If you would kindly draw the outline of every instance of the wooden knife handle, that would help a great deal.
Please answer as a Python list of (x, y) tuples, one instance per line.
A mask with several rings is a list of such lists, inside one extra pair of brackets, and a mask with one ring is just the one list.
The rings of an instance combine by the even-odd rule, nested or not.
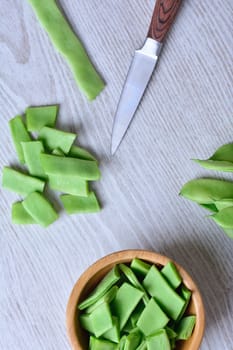
[(153, 14), (148, 34), (148, 38), (149, 37), (161, 43), (164, 39), (170, 28), (174, 20), (180, 6), (181, 2), (181, 0), (157, 0), (156, 3)]

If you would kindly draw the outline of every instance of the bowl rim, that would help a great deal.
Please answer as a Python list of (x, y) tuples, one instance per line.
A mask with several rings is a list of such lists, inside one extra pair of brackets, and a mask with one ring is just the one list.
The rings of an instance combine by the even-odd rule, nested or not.
[(84, 271), (76, 282), (73, 288), (68, 301), (66, 311), (66, 328), (70, 344), (73, 350), (84, 350), (79, 341), (76, 330), (76, 317), (77, 305), (84, 288), (90, 279), (93, 278), (96, 273), (107, 266), (113, 264), (118, 264), (120, 260), (125, 259), (126, 262), (131, 260), (136, 257), (154, 264), (164, 265), (171, 260), (174, 263), (182, 277), (182, 280), (186, 286), (186, 282), (192, 291), (192, 296), (195, 307), (196, 316), (199, 317), (195, 327), (195, 340), (189, 350), (198, 350), (201, 344), (204, 335), (205, 325), (205, 313), (203, 301), (199, 290), (193, 279), (185, 269), (174, 260), (164, 255), (162, 255), (153, 251), (140, 249), (126, 249), (111, 253), (99, 259), (92, 264)]

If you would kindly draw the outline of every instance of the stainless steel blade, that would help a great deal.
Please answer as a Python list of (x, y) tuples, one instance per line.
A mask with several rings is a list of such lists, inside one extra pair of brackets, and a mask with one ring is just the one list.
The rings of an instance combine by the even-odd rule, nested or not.
[(150, 38), (147, 38), (145, 43), (141, 50), (136, 50), (124, 85), (121, 95), (114, 121), (113, 129), (112, 133), (111, 152), (112, 156), (115, 153), (123, 138), (131, 122), (140, 101), (146, 88), (157, 62), (158, 58), (162, 45), (162, 44), (157, 41)]

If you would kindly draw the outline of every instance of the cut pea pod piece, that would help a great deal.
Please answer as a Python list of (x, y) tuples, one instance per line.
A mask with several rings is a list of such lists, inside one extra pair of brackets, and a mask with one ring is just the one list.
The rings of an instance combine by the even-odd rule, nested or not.
[(120, 332), (118, 320), (117, 318), (113, 316), (112, 319), (113, 323), (113, 327), (109, 329), (109, 330), (102, 334), (102, 336), (103, 338), (111, 341), (115, 343), (119, 343), (120, 339)]
[(175, 329), (175, 330), (177, 334), (177, 340), (185, 340), (189, 339), (192, 334), (194, 328), (196, 323), (196, 316), (187, 316), (181, 319), (181, 320)]
[(176, 268), (176, 267), (173, 262), (168, 262), (161, 270), (162, 275), (163, 275), (170, 285), (175, 289), (181, 284), (182, 280), (182, 279)]
[(191, 292), (184, 284), (182, 284), (180, 289), (180, 293), (181, 297), (185, 300), (185, 303), (181, 312), (177, 320), (175, 321), (178, 322), (179, 322), (181, 318), (182, 318), (185, 313), (185, 311), (186, 311), (190, 301), (192, 293)]
[(85, 311), (86, 313), (90, 313), (97, 307), (104, 302), (110, 304), (113, 299), (114, 299), (119, 288), (115, 285), (110, 289), (99, 299), (93, 304), (91, 306), (87, 307)]
[(28, 195), (24, 200), (22, 204), (25, 209), (32, 217), (36, 222), (37, 223), (44, 227), (48, 226), (58, 219), (58, 215), (57, 213), (49, 201), (41, 194), (37, 192), (33, 192)]
[(144, 309), (138, 320), (137, 325), (137, 326), (145, 336), (148, 336), (154, 333), (158, 330), (165, 327), (169, 321), (169, 319), (167, 316), (160, 307), (156, 301), (152, 298), (151, 298), (149, 302)]
[(89, 333), (94, 334), (94, 329), (92, 323), (91, 314), (81, 314), (79, 317), (80, 325), (81, 323), (82, 328), (89, 332)]
[(25, 163), (24, 155), (22, 147), (21, 142), (27, 142), (32, 140), (30, 135), (26, 129), (21, 116), (19, 115), (9, 121), (9, 124), (12, 137), (15, 148), (19, 159), (20, 163)]
[(67, 194), (61, 195), (60, 198), (65, 210), (68, 214), (87, 213), (95, 213), (100, 211), (100, 209), (101, 209), (95, 194), (94, 192), (90, 192), (87, 196), (84, 197), (71, 195)]
[(92, 326), (94, 335), (98, 338), (113, 327), (113, 321), (109, 305), (109, 304), (105, 302), (101, 304), (96, 308), (93, 311), (90, 315), (91, 325)]
[(216, 206), (216, 204), (202, 204), (204, 203), (200, 204), (198, 202), (199, 206), (200, 206), (210, 211), (211, 212), (215, 213), (219, 211), (218, 210)]
[(46, 148), (47, 149), (52, 152), (54, 149), (59, 148), (62, 152), (67, 153), (68, 153), (73, 143), (76, 138), (76, 134), (70, 133), (71, 132), (66, 132), (56, 129), (44, 126), (39, 132), (38, 139), (42, 141)]
[(117, 350), (124, 350), (126, 339), (126, 335), (125, 335), (123, 336), (122, 336), (118, 345)]
[(131, 268), (135, 273), (137, 275), (140, 277), (145, 277), (148, 272), (150, 269), (151, 265), (137, 258), (134, 258), (132, 261), (130, 266)]
[(59, 148), (55, 148), (52, 152), (53, 155), (61, 156), (65, 156), (64, 152), (60, 149)]
[(171, 328), (167, 326), (166, 325), (165, 329), (169, 339), (171, 340), (172, 339), (176, 339), (177, 335), (177, 333)]
[(207, 169), (209, 169), (219, 171), (229, 172), (233, 172), (233, 162), (226, 161), (212, 160), (211, 159), (207, 160), (203, 160), (193, 159), (193, 161), (194, 161), (204, 168)]
[(211, 204), (222, 199), (233, 198), (233, 182), (221, 180), (213, 179), (209, 179), (200, 179), (192, 180), (186, 183), (181, 190), (179, 194), (191, 200), (200, 203)]
[(12, 205), (12, 213), (11, 211), (12, 222), (15, 224), (35, 224), (36, 222), (31, 216), (24, 208), (22, 204), (22, 202), (17, 202)]
[(86, 180), (82, 179), (79, 177), (71, 175), (50, 174), (48, 177), (49, 188), (72, 195), (78, 196), (87, 197), (89, 193), (88, 183)]
[(233, 206), (229, 207), (227, 207), (223, 209), (217, 213), (210, 216), (218, 225), (224, 228), (229, 229), (233, 229)]
[(147, 350), (147, 347), (146, 340), (143, 340), (140, 345), (135, 349), (137, 350)]
[(172, 288), (155, 265), (152, 265), (148, 273), (143, 281), (143, 285), (150, 295), (155, 298), (155, 299), (160, 306), (165, 311), (168, 316), (174, 320), (178, 318), (185, 304), (185, 300)]
[(29, 142), (21, 142), (22, 147), (25, 161), (31, 175), (36, 176), (41, 178), (45, 178), (47, 176), (46, 175), (42, 167), (40, 160), (40, 154), (44, 152), (44, 148), (42, 142), (38, 141), (31, 141)]
[(4, 167), (3, 169), (2, 186), (3, 188), (7, 188), (9, 190), (17, 193), (23, 196), (25, 196), (31, 193), (36, 191), (41, 192), (44, 190), (45, 182), (41, 180), (31, 176), (25, 174), (8, 167)]
[(132, 285), (140, 290), (144, 292), (143, 299), (143, 300), (146, 305), (149, 301), (149, 298), (146, 291), (142, 285), (139, 281), (134, 273), (127, 265), (123, 264), (119, 264), (119, 267), (120, 269), (128, 280)]
[(58, 105), (52, 105), (48, 106), (44, 106), (28, 107), (26, 110), (26, 120), (27, 130), (30, 131), (39, 131), (45, 126), (54, 127), (59, 107)]
[(84, 149), (75, 145), (72, 145), (70, 150), (69, 152), (69, 156), (72, 157), (85, 160), (90, 160), (97, 161), (96, 159), (91, 153)]
[(79, 304), (78, 308), (81, 310), (85, 309), (85, 308), (89, 307), (95, 303), (102, 297), (103, 297), (112, 286), (116, 283), (117, 283), (120, 278), (120, 274), (118, 266), (115, 266), (103, 279), (89, 296), (89, 297)]
[(215, 201), (215, 205), (217, 209), (217, 211), (221, 211), (221, 210), (231, 206), (233, 206), (233, 198), (229, 199), (224, 199), (217, 201)]
[(132, 313), (142, 298), (144, 294), (143, 292), (134, 287), (127, 283), (123, 283), (119, 289), (114, 300), (112, 301), (111, 305), (112, 313), (117, 317), (118, 317), (120, 328), (120, 330), (122, 330), (129, 318)]
[(96, 338), (92, 336), (90, 338), (89, 346), (89, 350), (118, 350), (118, 345), (114, 343), (107, 340), (99, 339)]
[(104, 87), (104, 82), (96, 71), (89, 58), (83, 46), (71, 28), (65, 17), (62, 13), (55, 0), (27, 0), (31, 5), (41, 24), (48, 34), (55, 48), (64, 56), (74, 75), (77, 84), (82, 92), (86, 95), (88, 99), (92, 100), (101, 92)]
[(169, 339), (167, 334), (165, 330), (163, 329), (159, 330), (157, 332), (146, 339), (147, 343), (147, 349), (149, 350), (153, 350), (157, 349), (162, 350), (171, 350), (171, 347)]
[(125, 343), (124, 350), (135, 350), (138, 346), (140, 343), (142, 336), (138, 329), (134, 329), (127, 335)]
[(42, 166), (46, 174), (53, 174), (64, 175), (77, 176), (83, 179), (88, 180), (99, 180), (100, 176), (100, 172), (97, 163), (93, 161), (83, 160), (74, 158), (58, 156), (45, 154), (41, 154), (40, 157)]

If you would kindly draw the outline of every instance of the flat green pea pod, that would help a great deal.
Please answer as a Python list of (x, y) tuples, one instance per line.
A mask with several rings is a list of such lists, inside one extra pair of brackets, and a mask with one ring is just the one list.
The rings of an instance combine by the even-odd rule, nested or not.
[(118, 349), (118, 345), (114, 343), (107, 340), (98, 339), (92, 336), (90, 337), (89, 350), (116, 350)]
[(12, 137), (15, 148), (19, 159), (20, 163), (25, 163), (24, 155), (22, 147), (21, 142), (26, 142), (31, 141), (31, 137), (26, 128), (20, 115), (17, 116), (9, 121), (9, 124)]
[(206, 179), (198, 179), (192, 180), (186, 183), (180, 191), (180, 195), (185, 197), (190, 200), (194, 201), (200, 204), (202, 203), (207, 204), (213, 204), (217, 201), (224, 199), (233, 198), (233, 182), (221, 180), (205, 178)]
[(196, 323), (196, 316), (187, 316), (182, 319), (176, 328), (175, 331), (177, 334), (177, 340), (185, 340), (189, 339), (192, 334), (194, 328)]
[(11, 211), (12, 222), (15, 224), (36, 224), (36, 222), (31, 216), (24, 208), (22, 204), (22, 202), (17, 202), (12, 205), (12, 213)]
[(170, 350), (171, 348), (170, 344), (169, 339), (165, 330), (164, 329), (160, 329), (162, 330), (159, 330), (154, 334), (147, 338), (147, 349), (149, 350), (153, 350), (157, 349), (162, 350)]
[(211, 216), (210, 217), (220, 226), (227, 229), (233, 229), (233, 206), (229, 207), (227, 207), (218, 212), (219, 213), (214, 214)]
[(27, 130), (30, 131), (38, 131), (43, 127), (45, 126), (54, 127), (55, 124), (58, 111), (59, 108), (58, 105), (52, 105), (48, 106), (30, 107), (29, 106), (26, 110), (26, 120)]
[(94, 99), (102, 90), (104, 87), (104, 83), (92, 64), (84, 48), (80, 41), (74, 33), (58, 6), (55, 0), (27, 0), (31, 5), (41, 24), (47, 32), (55, 48), (63, 55), (70, 67), (74, 75), (76, 82), (79, 87), (90, 100)]
[(94, 192), (89, 192), (85, 197), (77, 196), (66, 194), (60, 196), (60, 198), (65, 210), (68, 214), (87, 213), (96, 213), (100, 211), (101, 209), (96, 196)]
[(68, 155), (71, 157), (77, 158), (85, 160), (90, 160), (97, 161), (96, 159), (91, 153), (84, 149), (78, 146), (74, 145), (72, 145)]
[(125, 343), (124, 350), (131, 350), (135, 349), (139, 346), (142, 336), (138, 329), (134, 329), (127, 335)]

